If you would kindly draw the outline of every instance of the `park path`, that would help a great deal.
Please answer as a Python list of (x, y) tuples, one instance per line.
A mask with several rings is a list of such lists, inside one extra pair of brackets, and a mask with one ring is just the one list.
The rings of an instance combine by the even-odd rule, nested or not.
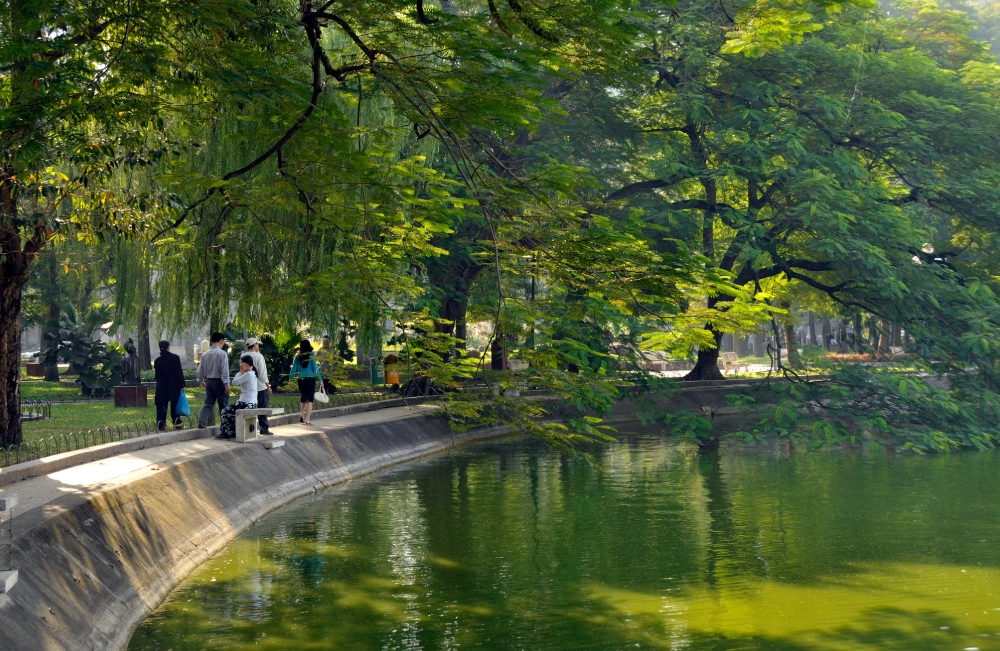
[[(50, 517), (58, 515), (64, 509), (54, 506), (46, 506), (68, 494), (90, 497), (146, 478), (169, 467), (194, 457), (220, 453), (239, 445), (257, 445), (253, 443), (236, 443), (232, 441), (203, 438), (134, 451), (60, 470), (46, 475), (30, 478), (0, 488), (0, 497), (4, 493), (16, 493), (18, 497), (17, 512), (23, 513), (45, 506), (44, 516)], [(271, 428), (276, 438), (301, 436), (323, 431), (329, 433), (352, 426), (386, 423), (425, 414), (439, 408), (431, 403), (370, 411), (328, 418), (315, 418), (312, 426), (297, 424), (275, 426)]]

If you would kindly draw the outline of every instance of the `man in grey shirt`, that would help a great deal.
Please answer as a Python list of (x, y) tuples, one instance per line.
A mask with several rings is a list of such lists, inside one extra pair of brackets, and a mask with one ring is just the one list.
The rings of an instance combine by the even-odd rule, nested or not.
[[(257, 404), (258, 408), (264, 408), (268, 407), (269, 401), (269, 396), (272, 392), (269, 381), (265, 359), (259, 351), (260, 344), (257, 338), (253, 337), (249, 337), (246, 342), (247, 355), (254, 359), (254, 366), (257, 376), (258, 383)], [(265, 415), (258, 416), (259, 425), (258, 430), (261, 435), (270, 435), (268, 419)]]
[(199, 427), (206, 427), (214, 423), (214, 404), (218, 404), (220, 412), (228, 405), (230, 388), (229, 365), (229, 356), (223, 349), (225, 338), (222, 333), (215, 332), (210, 336), (211, 346), (201, 357), (197, 373), (197, 378), (201, 387), (205, 389), (206, 393), (205, 404), (200, 410), (198, 419)]

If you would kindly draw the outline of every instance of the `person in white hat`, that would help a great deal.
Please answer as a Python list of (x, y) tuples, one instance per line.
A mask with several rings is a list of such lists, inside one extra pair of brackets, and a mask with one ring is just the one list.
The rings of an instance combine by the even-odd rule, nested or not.
[[(247, 355), (253, 358), (258, 383), (257, 388), (257, 408), (268, 408), (269, 400), (272, 391), (267, 372), (266, 362), (263, 356), (259, 351), (260, 341), (254, 337), (249, 337), (246, 342)], [(267, 416), (262, 415), (257, 417), (259, 422), (258, 430), (261, 435), (271, 435)]]

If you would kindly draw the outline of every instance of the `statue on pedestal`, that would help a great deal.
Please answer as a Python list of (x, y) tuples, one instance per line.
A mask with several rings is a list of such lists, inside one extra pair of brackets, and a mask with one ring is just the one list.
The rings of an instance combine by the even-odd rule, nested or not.
[(141, 384), (139, 361), (136, 347), (131, 338), (129, 338), (125, 345), (126, 354), (121, 363), (124, 371), (124, 378), (123, 385), (128, 386), (136, 386)]

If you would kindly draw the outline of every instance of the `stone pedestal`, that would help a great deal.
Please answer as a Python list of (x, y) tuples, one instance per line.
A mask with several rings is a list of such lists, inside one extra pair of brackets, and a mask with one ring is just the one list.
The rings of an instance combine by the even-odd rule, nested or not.
[(135, 407), (145, 407), (148, 405), (147, 394), (147, 387), (142, 385), (130, 386), (114, 386), (114, 402), (116, 408)]
[(40, 363), (26, 363), (26, 374), (30, 377), (45, 377), (45, 366)]
[(0, 593), (5, 594), (10, 592), (18, 580), (18, 570), (9, 570), (7, 571), (0, 571)]

